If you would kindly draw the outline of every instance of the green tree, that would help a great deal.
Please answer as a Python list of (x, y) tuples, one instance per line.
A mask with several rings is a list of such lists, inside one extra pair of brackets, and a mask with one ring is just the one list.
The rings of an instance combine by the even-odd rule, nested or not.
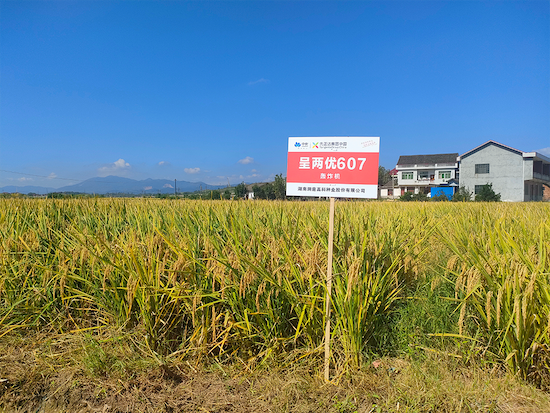
[(275, 188), (273, 183), (266, 183), (262, 188), (264, 192), (265, 196), (265, 199), (272, 200), (276, 199)]
[(282, 174), (277, 174), (275, 178), (273, 185), (274, 193), (276, 199), (278, 199), (282, 200), (286, 199), (286, 182), (285, 178), (282, 177)]
[(436, 202), (440, 202), (449, 201), (449, 200), (446, 194), (441, 193), (437, 195), (431, 197), (430, 200)]
[(501, 195), (496, 193), (495, 192), (492, 188), (492, 184), (484, 184), (478, 194), (476, 194), (475, 199), (475, 201), (484, 202), (499, 202), (501, 199)]
[(247, 192), (245, 183), (243, 182), (242, 182), (235, 187), (235, 197), (238, 199), (243, 199), (245, 196)]
[(390, 170), (389, 170), (382, 166), (379, 166), (378, 171), (378, 185), (382, 186), (389, 182), (391, 179)]
[(220, 191), (216, 189), (217, 190), (212, 190), (210, 196), (211, 194), (211, 199), (216, 200), (220, 200), (221, 198), (221, 193)]
[(252, 190), (254, 194), (254, 198), (257, 199), (266, 199), (265, 192), (263, 187), (257, 184), (255, 184), (254, 186), (253, 184)]
[(468, 191), (465, 187), (461, 186), (458, 190), (453, 196), (451, 200), (455, 202), (467, 202), (472, 200), (472, 193)]
[(231, 193), (229, 189), (226, 189), (223, 194), (223, 198), (227, 200), (231, 199)]
[(427, 201), (429, 200), (428, 196), (424, 193), (420, 192), (418, 194), (412, 193), (414, 192), (406, 191), (399, 199), (402, 201)]
[(412, 198), (413, 201), (428, 201), (429, 199), (427, 195), (427, 194), (420, 192), (418, 193), (413, 195)]

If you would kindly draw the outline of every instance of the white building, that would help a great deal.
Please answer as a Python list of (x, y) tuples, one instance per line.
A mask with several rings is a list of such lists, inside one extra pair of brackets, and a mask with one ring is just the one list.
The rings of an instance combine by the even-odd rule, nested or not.
[(550, 158), (536, 152), (524, 152), (504, 145), (494, 141), (489, 141), (459, 156), (460, 170), (460, 186), (464, 186), (467, 190), (476, 194), (485, 184), (492, 184), (492, 189), (497, 193), (501, 193), (501, 201), (540, 201), (543, 197), (543, 184), (550, 185)]
[(432, 187), (438, 187), (447, 186), (451, 180), (455, 181), (458, 177), (458, 153), (449, 153), (447, 154), (415, 155), (400, 156), (396, 167), (397, 173), (397, 184), (393, 191), (393, 196), (398, 197), (406, 192), (422, 193), (429, 194)]

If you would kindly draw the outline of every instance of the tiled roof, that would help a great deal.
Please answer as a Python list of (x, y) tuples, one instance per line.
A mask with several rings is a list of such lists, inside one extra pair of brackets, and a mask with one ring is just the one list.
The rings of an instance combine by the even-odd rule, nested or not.
[(461, 155), (460, 158), (462, 159), (488, 146), (493, 145), (509, 151), (514, 152), (519, 154), (523, 154), (524, 152), (522, 151), (508, 146), (492, 140), (489, 140), (481, 145)]
[(449, 153), (447, 154), (442, 154), (420, 155), (412, 155), (400, 156), (397, 164), (398, 166), (413, 165), (430, 165), (444, 163), (456, 163), (457, 161), (458, 153)]

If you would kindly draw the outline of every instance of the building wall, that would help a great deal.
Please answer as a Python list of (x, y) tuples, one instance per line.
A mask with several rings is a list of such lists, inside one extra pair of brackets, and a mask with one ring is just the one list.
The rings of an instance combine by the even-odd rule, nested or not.
[(524, 176), (523, 174), (524, 180), (529, 180), (533, 179), (533, 159), (524, 159)]
[[(431, 167), (411, 167), (409, 168), (405, 167), (398, 169), (398, 186), (438, 186), (446, 183), (448, 180), (456, 178), (456, 166), (447, 166), (437, 167), (433, 166)], [(435, 179), (420, 179), (418, 175), (420, 171), (427, 171), (429, 176), (433, 175)], [(439, 173), (445, 171), (450, 171), (450, 178), (439, 179)], [(403, 179), (402, 176), (403, 172), (413, 172), (413, 179)]]
[[(475, 192), (475, 185), (484, 185), (490, 182), (495, 193), (501, 193), (501, 201), (524, 201), (524, 166), (523, 154), (519, 154), (494, 145), (489, 145), (467, 156), (460, 161), (460, 186), (466, 187), (468, 191)], [(475, 174), (475, 164), (489, 164), (489, 173)]]

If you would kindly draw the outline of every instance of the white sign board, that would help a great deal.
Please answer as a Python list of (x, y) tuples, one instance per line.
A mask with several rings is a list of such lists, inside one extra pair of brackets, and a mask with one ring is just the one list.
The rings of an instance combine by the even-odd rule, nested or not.
[(287, 180), (287, 186), (286, 195), (291, 196), (335, 197), (346, 198), (377, 198), (379, 147), (379, 137), (290, 137), (288, 143)]

